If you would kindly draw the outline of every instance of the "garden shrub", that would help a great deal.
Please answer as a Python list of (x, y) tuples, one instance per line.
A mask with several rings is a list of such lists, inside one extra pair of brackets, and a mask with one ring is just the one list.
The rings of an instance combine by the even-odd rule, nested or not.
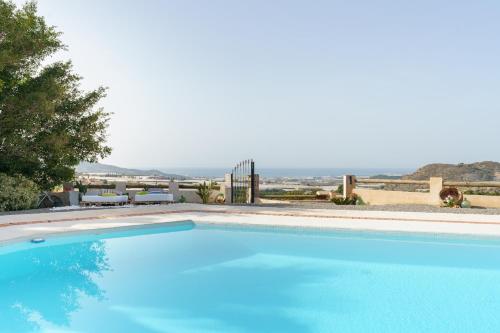
[(343, 194), (343, 190), (344, 186), (345, 185), (342, 184), (338, 185), (338, 186), (336, 190), (336, 193), (341, 194)]
[(203, 203), (203, 204), (207, 204), (209, 200), (212, 190), (213, 192), (213, 187), (212, 182), (206, 183), (205, 180), (202, 184), (198, 184), (198, 188), (196, 193), (201, 199)]
[(33, 181), (21, 176), (9, 176), (0, 172), (0, 211), (9, 211), (29, 209), (35, 208), (39, 199), (40, 191), (37, 185)]
[(357, 204), (358, 196), (354, 194), (352, 194), (352, 195), (346, 198), (341, 197), (333, 198), (331, 201), (336, 205), (355, 205)]

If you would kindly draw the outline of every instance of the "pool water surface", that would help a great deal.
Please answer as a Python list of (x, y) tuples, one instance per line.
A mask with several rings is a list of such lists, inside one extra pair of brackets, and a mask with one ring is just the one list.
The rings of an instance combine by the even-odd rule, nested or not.
[(339, 232), (295, 230), (272, 228), (217, 227), (187, 222), (173, 225), (87, 235), (48, 238), (43, 244), (24, 242), (0, 247), (0, 332), (170, 332), (174, 333), (241, 332), (325, 333), (332, 332), (500, 332), (500, 240), (429, 236), (380, 234), (365, 232)]

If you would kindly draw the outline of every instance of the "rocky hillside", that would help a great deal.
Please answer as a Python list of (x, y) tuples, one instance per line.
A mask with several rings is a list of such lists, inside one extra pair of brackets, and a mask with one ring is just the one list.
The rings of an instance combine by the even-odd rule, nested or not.
[(430, 164), (423, 167), (411, 174), (403, 176), (402, 179), (421, 180), (427, 180), (431, 177), (442, 177), (446, 180), (463, 181), (500, 181), (500, 163), (496, 162), (486, 161), (484, 162), (480, 162), (469, 164), (464, 164), (462, 163), (457, 165), (449, 164)]

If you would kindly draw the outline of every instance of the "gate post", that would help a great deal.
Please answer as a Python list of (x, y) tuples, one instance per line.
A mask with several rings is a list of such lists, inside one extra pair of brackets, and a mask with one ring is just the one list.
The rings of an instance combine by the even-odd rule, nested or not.
[(259, 174), (254, 174), (254, 185), (252, 189), (253, 200), (255, 200), (252, 203), (258, 202), (257, 201), (260, 196), (259, 193), (259, 187), (260, 179)]
[(168, 190), (173, 196), (173, 200), (175, 201), (179, 200), (181, 196), (179, 186), (179, 184), (173, 180), (170, 180), (168, 186)]
[(234, 203), (234, 175), (232, 172), (230, 175), (230, 179), (231, 195), (231, 201), (229, 202)]
[(441, 203), (440, 192), (442, 191), (443, 187), (443, 178), (439, 177), (430, 177), (429, 181), (429, 185), (430, 189), (429, 190), (430, 202), (428, 202), (432, 205), (440, 205)]
[(346, 198), (351, 196), (356, 185), (356, 177), (352, 175), (344, 175), (343, 180), (343, 197)]
[(254, 161), (251, 161), (251, 172), (250, 176), (251, 178), (250, 183), (251, 183), (250, 203), (253, 204), (255, 203), (255, 187), (256, 189), (255, 182), (255, 166)]

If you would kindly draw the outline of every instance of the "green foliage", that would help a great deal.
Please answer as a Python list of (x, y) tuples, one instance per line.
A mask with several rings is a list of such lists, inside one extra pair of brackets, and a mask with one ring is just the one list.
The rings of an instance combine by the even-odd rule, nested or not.
[(259, 196), (262, 198), (273, 200), (290, 200), (294, 201), (303, 200), (319, 200), (323, 199), (329, 195), (316, 195), (317, 192), (324, 190), (321, 188), (303, 188), (295, 190), (277, 189), (265, 189), (260, 191)]
[(346, 198), (341, 197), (333, 198), (331, 201), (336, 205), (355, 205), (357, 204), (358, 196), (354, 195), (352, 195)]
[(60, 39), (60, 33), (53, 27), (46, 24), (44, 18), (38, 15), (35, 2), (28, 2), (18, 10), (12, 2), (0, 0), (0, 172), (12, 175), (21, 174), (37, 183), (41, 188), (47, 190), (64, 181), (71, 181), (74, 177), (74, 167), (81, 161), (94, 162), (110, 153), (111, 149), (105, 145), (106, 131), (109, 115), (101, 109), (96, 109), (96, 105), (105, 95), (105, 89), (101, 87), (89, 92), (83, 92), (80, 88), (81, 77), (73, 73), (70, 62), (57, 62), (46, 65), (46, 60), (55, 53), (65, 48)]
[(345, 185), (342, 184), (338, 185), (338, 186), (336, 190), (336, 193), (341, 194), (343, 194), (344, 186)]
[(291, 194), (293, 195), (266, 195), (265, 197), (261, 196), (259, 197), (271, 200), (283, 200), (287, 201), (290, 200), (294, 201), (303, 200), (314, 200), (316, 199), (316, 195), (297, 195)]
[(207, 204), (209, 200), (211, 192), (212, 192), (213, 188), (212, 182), (207, 183), (204, 181), (203, 183), (198, 185), (197, 191), (196, 193), (201, 199), (203, 203), (203, 204)]
[(76, 181), (75, 183), (75, 187), (78, 189), (79, 193), (84, 194), (87, 192), (88, 188), (88, 186), (83, 184), (81, 181)]
[(186, 199), (182, 194), (178, 201), (180, 203), (185, 203), (186, 201)]
[(459, 207), (459, 203), (457, 199), (452, 196), (450, 195), (451, 196), (447, 196), (443, 201), (443, 206), (445, 207), (452, 208)]
[(464, 191), (464, 194), (469, 195), (481, 195), (496, 196), (500, 196), (500, 190), (493, 191), (477, 190), (468, 190)]
[(10, 211), (27, 209), (36, 208), (40, 193), (38, 186), (33, 182), (21, 176), (10, 176), (0, 173), (0, 211)]

